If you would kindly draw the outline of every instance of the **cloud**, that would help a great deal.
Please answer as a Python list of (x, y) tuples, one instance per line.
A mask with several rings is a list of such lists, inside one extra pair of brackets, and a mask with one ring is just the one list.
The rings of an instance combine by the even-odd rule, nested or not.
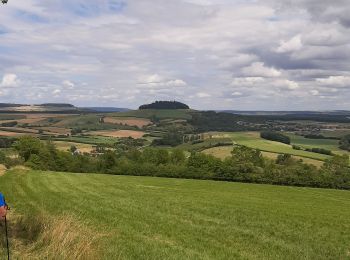
[(13, 74), (9, 73), (4, 75), (0, 84), (1, 87), (14, 87), (18, 86), (20, 82), (16, 74)]
[(206, 98), (211, 97), (211, 95), (207, 93), (203, 92), (198, 92), (196, 95), (197, 97), (202, 98)]
[(63, 86), (64, 86), (71, 89), (75, 87), (75, 84), (72, 82), (68, 80), (65, 80), (62, 82)]
[(179, 87), (183, 87), (187, 86), (187, 84), (184, 80), (180, 79), (168, 79), (161, 76), (157, 74), (152, 74), (154, 75), (151, 75), (144, 77), (141, 78), (138, 83), (140, 87), (154, 88)]
[(336, 87), (335, 88), (339, 87), (343, 88), (344, 87), (349, 87), (350, 89), (350, 76), (331, 76), (327, 78), (319, 78), (315, 81), (321, 85), (326, 86)]
[(270, 67), (266, 67), (264, 63), (262, 62), (254, 62), (249, 66), (242, 69), (243, 74), (250, 77), (277, 77), (281, 76), (282, 73), (274, 68)]
[(56, 89), (52, 91), (53, 96), (54, 95), (57, 95), (61, 93), (61, 90), (60, 89)]
[[(36, 102), (73, 102), (77, 105), (97, 105), (120, 106), (133, 108), (156, 99), (176, 99), (188, 102), (193, 107), (204, 109), (286, 109), (294, 105), (301, 109), (344, 109), (350, 106), (350, 93), (347, 89), (347, 80), (339, 77), (350, 77), (350, 2), (346, 0), (323, 1), (309, 0), (282, 1), (272, 0), (237, 1), (227, 0), (112, 0), (94, 1), (90, 0), (60, 1), (19, 0), (8, 3), (0, 17), (0, 66), (17, 77), (0, 78), (2, 102), (27, 103)], [(210, 93), (210, 97), (196, 98), (198, 93)], [(51, 94), (58, 88), (62, 93)]]
[(290, 52), (297, 51), (301, 49), (303, 45), (302, 44), (301, 37), (302, 36), (299, 35), (295, 36), (291, 39), (288, 41), (282, 41), (281, 40), (280, 45), (277, 49), (276, 52), (281, 53), (285, 53)]

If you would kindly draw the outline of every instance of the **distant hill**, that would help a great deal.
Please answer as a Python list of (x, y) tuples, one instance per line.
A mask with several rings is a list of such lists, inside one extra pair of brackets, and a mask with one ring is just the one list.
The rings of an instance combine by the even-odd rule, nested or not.
[(6, 112), (14, 113), (18, 112), (25, 113), (44, 113), (48, 112), (53, 113), (61, 112), (64, 113), (75, 113), (79, 111), (79, 109), (73, 105), (71, 104), (59, 103), (55, 103), (33, 104), (20, 104), (4, 103), (0, 103), (0, 112), (3, 113), (8, 113)]
[(156, 101), (156, 102), (149, 104), (141, 105), (139, 108), (139, 110), (152, 109), (189, 109), (189, 106), (183, 103), (175, 101)]
[(67, 107), (74, 108), (75, 106), (71, 104), (63, 103), (43, 103), (45, 104), (40, 104), (37, 106), (48, 107)]

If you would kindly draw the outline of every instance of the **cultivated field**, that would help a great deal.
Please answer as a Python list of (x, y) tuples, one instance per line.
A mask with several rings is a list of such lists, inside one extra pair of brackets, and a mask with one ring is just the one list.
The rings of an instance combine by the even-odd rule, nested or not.
[(57, 149), (64, 151), (70, 151), (70, 148), (73, 146), (75, 146), (80, 152), (85, 153), (89, 153), (95, 149), (91, 146), (93, 145), (78, 143), (71, 142), (59, 141), (54, 141), (55, 146), (56, 144)]
[[(12, 207), (9, 217), (10, 237), (14, 259), (42, 258), (79, 257), (79, 247), (86, 253), (79, 258), (109, 259), (241, 259), (349, 259), (350, 236), (348, 231), (350, 224), (350, 192), (346, 191), (218, 182), (159, 178), (82, 174), (69, 174), (13, 170), (0, 178), (0, 190), (6, 194), (8, 202)], [(34, 229), (36, 236), (31, 236)]]
[(142, 138), (145, 133), (145, 132), (140, 131), (126, 130), (118, 130), (116, 131), (92, 131), (87, 133), (87, 134), (92, 135), (96, 135), (110, 137), (122, 138), (123, 137), (131, 137), (136, 139), (138, 138)]
[[(203, 153), (215, 156), (216, 157), (222, 159), (224, 159), (230, 156), (231, 156), (232, 146), (225, 146), (223, 147), (215, 147), (204, 150)], [(311, 164), (316, 166), (319, 167), (323, 165), (323, 161), (307, 158), (299, 156), (293, 156), (294, 159), (301, 160), (305, 163)], [(266, 158), (273, 159), (271, 160), (276, 160), (279, 154), (279, 153), (266, 152), (262, 152), (262, 155)]]
[(230, 133), (212, 133), (214, 137), (218, 137), (222, 136), (231, 138), (234, 142), (238, 144), (268, 152), (278, 153), (282, 154), (283, 153), (313, 159), (320, 160), (324, 160), (330, 158), (330, 156), (321, 154), (304, 151), (298, 150), (294, 150), (291, 145), (289, 145), (277, 142), (267, 140), (260, 138), (259, 132), (232, 132)]
[(2, 123), (6, 123), (14, 121), (17, 121), (18, 124), (36, 124), (44, 120), (46, 120), (50, 118), (59, 118), (61, 119), (70, 116), (72, 116), (72, 114), (49, 114), (43, 113), (45, 114), (33, 113), (34, 114), (27, 113), (23, 114), (19, 113), (20, 114), (15, 113), (17, 114), (6, 114), (2, 115), (2, 118), (8, 118), (4, 120), (0, 120), (0, 124)]
[(0, 130), (0, 136), (7, 137), (15, 137), (19, 136), (26, 135), (25, 133), (14, 132), (10, 131), (6, 131)]
[(139, 118), (126, 118), (120, 117), (122, 118), (114, 117), (105, 117), (104, 120), (105, 123), (116, 124), (121, 124), (131, 126), (136, 126), (140, 128), (151, 124), (152, 123), (149, 119)]
[(160, 110), (152, 109), (149, 109), (145, 110), (135, 110), (124, 112), (112, 113), (111, 116), (122, 117), (129, 117), (146, 118), (151, 119), (155, 117), (159, 119), (169, 119), (167, 118), (174, 119), (190, 119), (193, 117), (189, 114), (194, 111), (190, 110), (180, 110), (182, 109), (174, 110), (168, 110), (164, 109)]

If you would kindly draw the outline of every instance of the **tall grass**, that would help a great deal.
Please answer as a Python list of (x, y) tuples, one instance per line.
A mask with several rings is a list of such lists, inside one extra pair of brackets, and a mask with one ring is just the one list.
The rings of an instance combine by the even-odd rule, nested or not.
[[(54, 217), (45, 215), (29, 216), (15, 214), (11, 213), (8, 218), (9, 234), (11, 253), (13, 259), (98, 259), (99, 251), (98, 240), (102, 236), (94, 232), (72, 216), (68, 215), (63, 215)], [(5, 242), (1, 242), (0, 247), (1, 255), (5, 255)]]

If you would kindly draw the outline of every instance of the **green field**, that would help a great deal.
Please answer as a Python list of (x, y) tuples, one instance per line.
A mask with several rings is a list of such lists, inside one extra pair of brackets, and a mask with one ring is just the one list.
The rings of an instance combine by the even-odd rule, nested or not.
[[(232, 146), (224, 146), (222, 147), (215, 147), (203, 150), (202, 152), (206, 154), (214, 156), (221, 159), (224, 159), (230, 156), (233, 148)], [(323, 165), (323, 161), (308, 158), (299, 156), (292, 155), (294, 159), (301, 160), (305, 163), (311, 164), (320, 167)], [(271, 160), (276, 160), (279, 154), (279, 153), (266, 152), (262, 152), (262, 155), (266, 158), (273, 159)]]
[(72, 137), (62, 138), (55, 138), (55, 140), (60, 141), (74, 142), (79, 143), (96, 145), (103, 144), (112, 145), (117, 142), (118, 138), (111, 137), (97, 136), (70, 136)]
[(180, 109), (176, 110), (170, 110), (164, 109), (160, 110), (149, 109), (145, 110), (135, 110), (124, 112), (120, 112), (108, 114), (108, 116), (123, 117), (131, 117), (144, 118), (153, 119), (151, 118), (156, 117), (159, 119), (165, 119), (169, 118), (174, 119), (190, 119), (192, 118), (190, 114), (194, 110), (184, 110)]
[(293, 134), (287, 134), (291, 139), (291, 143), (305, 148), (321, 148), (329, 150), (339, 154), (349, 154), (348, 152), (340, 149), (339, 146), (339, 140), (327, 139), (311, 139), (300, 136)]
[[(17, 170), (13, 170), (0, 177), (0, 190), (7, 195), (8, 202), (12, 207), (9, 219), (12, 254), (23, 260), (22, 248), (31, 248), (31, 255), (35, 256), (43, 250), (43, 244), (32, 242), (41, 237), (41, 232), (48, 232), (49, 228), (42, 230), (37, 227), (34, 239), (29, 234), (37, 216), (50, 216), (54, 219), (62, 219), (62, 216), (70, 216), (69, 224), (59, 226), (64, 232), (68, 232), (70, 236), (57, 233), (52, 234), (53, 241), (45, 241), (49, 244), (61, 238), (63, 243), (75, 232), (83, 232), (76, 239), (86, 239), (86, 234), (102, 235), (89, 248), (99, 247), (97, 259), (348, 259), (350, 252), (350, 217), (350, 192), (346, 191), (219, 182), (142, 177), (119, 176), (88, 174), (70, 174)], [(22, 222), (16, 221), (16, 215), (22, 215)], [(75, 220), (84, 226), (73, 225)], [(50, 254), (60, 254), (58, 249)], [(77, 252), (72, 250), (72, 255)]]
[(261, 138), (258, 132), (229, 132), (225, 133), (213, 133), (214, 137), (222, 136), (226, 137), (230, 137), (235, 143), (263, 151), (277, 153), (283, 154), (282, 153), (313, 159), (320, 160), (324, 160), (330, 158), (330, 156), (321, 154), (304, 151), (298, 150), (294, 150), (291, 145), (289, 145), (277, 142), (266, 140)]

